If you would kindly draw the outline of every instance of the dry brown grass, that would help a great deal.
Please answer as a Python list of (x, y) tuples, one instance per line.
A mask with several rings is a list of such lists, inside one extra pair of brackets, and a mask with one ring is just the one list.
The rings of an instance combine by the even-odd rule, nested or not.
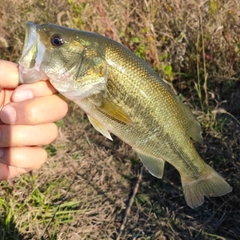
[[(17, 1), (12, 0), (0, 2), (0, 38), (4, 44), (0, 46), (0, 58), (16, 62), (21, 53), (24, 36), (24, 26), (26, 21), (41, 23), (50, 22), (100, 33), (119, 41), (150, 63), (192, 109), (204, 127), (204, 146), (197, 146), (202, 157), (228, 180), (234, 191), (225, 197), (208, 199), (200, 208), (193, 210), (186, 206), (180, 186), (179, 176), (171, 166), (167, 165), (163, 180), (157, 180), (145, 171), (141, 175), (141, 165), (131, 148), (115, 138), (113, 143), (107, 140), (93, 129), (80, 109), (71, 104), (69, 114), (64, 120), (59, 122), (60, 132), (58, 140), (47, 147), (49, 159), (42, 169), (15, 179), (13, 187), (6, 182), (1, 182), (0, 217), (0, 239), (239, 239), (240, 233), (240, 136), (240, 127), (236, 120), (240, 121), (240, 84), (239, 80), (240, 58), (240, 4), (238, 0), (166, 0), (121, 1), (113, 0), (68, 0), (39, 1), (35, 0)], [(133, 202), (128, 209), (131, 198)]]

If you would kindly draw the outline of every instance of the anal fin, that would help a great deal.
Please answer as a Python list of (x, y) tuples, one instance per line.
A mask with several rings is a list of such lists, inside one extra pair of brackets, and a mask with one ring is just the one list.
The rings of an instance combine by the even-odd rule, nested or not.
[(100, 132), (102, 135), (111, 140), (113, 140), (109, 132), (104, 126), (103, 124), (98, 121), (94, 118), (88, 115), (87, 115), (90, 122), (96, 130)]
[(164, 170), (164, 167), (165, 161), (159, 158), (156, 158), (148, 155), (139, 151), (140, 150), (134, 149), (137, 153), (138, 157), (139, 157), (143, 164), (146, 168), (153, 176), (158, 178), (162, 178)]

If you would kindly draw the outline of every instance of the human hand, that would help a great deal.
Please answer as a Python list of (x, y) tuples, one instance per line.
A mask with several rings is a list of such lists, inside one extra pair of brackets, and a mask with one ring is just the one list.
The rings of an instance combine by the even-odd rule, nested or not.
[(37, 169), (47, 160), (47, 152), (40, 146), (48, 144), (55, 140), (58, 134), (58, 129), (54, 122), (64, 117), (67, 112), (67, 103), (55, 94), (56, 90), (51, 85), (48, 81), (42, 81), (32, 84), (26, 84), (18, 86), (19, 80), (17, 64), (10, 62), (0, 60), (0, 144), (0, 180), (9, 179), (32, 170)]

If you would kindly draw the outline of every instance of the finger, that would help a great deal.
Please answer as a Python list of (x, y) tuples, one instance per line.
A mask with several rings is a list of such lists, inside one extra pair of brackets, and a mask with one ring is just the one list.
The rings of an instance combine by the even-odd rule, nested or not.
[(0, 88), (16, 88), (19, 84), (19, 77), (17, 64), (8, 61), (0, 60)]
[(25, 168), (27, 169), (23, 168), (19, 168), (5, 165), (5, 164), (0, 163), (0, 181), (3, 180), (7, 180), (15, 177), (28, 172), (32, 170), (33, 169)]
[(48, 124), (34, 125), (0, 125), (0, 147), (21, 146), (45, 145), (49, 144), (55, 140), (58, 134), (58, 129), (55, 123), (48, 123)]
[(14, 89), (7, 89), (5, 88), (4, 90), (0, 90), (0, 106), (3, 106), (9, 103), (10, 101), (11, 103), (12, 92), (13, 94)]
[(45, 150), (42, 148), (37, 146), (35, 147), (18, 147), (4, 148), (0, 148), (0, 163), (4, 164), (5, 165), (20, 168), (38, 169), (47, 159), (47, 154)]
[(3, 123), (8, 124), (36, 125), (48, 123), (56, 121), (62, 118), (66, 115), (68, 107), (66, 102), (60, 98), (56, 95), (52, 95), (48, 96), (42, 97), (32, 99), (17, 103), (13, 102), (7, 105), (1, 110), (0, 114), (0, 118)]
[(45, 96), (54, 94), (56, 91), (49, 81), (39, 81), (39, 82), (31, 84), (23, 84), (16, 88), (12, 95), (12, 101), (17, 102), (23, 101), (37, 97)]

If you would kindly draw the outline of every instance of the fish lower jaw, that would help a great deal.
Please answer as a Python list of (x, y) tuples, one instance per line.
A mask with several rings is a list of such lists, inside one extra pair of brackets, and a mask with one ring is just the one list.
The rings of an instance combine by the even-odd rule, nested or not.
[(69, 99), (74, 101), (83, 99), (95, 94), (99, 93), (100, 91), (104, 90), (105, 86), (105, 83), (99, 82), (100, 83), (89, 84), (82, 86), (74, 86), (70, 80), (70, 82), (66, 80), (66, 82), (60, 80), (54, 80), (50, 79), (50, 81), (54, 88), (61, 94)]
[(28, 68), (25, 67), (19, 64), (18, 68), (19, 70), (19, 79), (20, 83), (24, 83), (22, 84), (29, 83), (33, 83), (42, 80), (47, 80), (49, 79), (47, 75), (44, 73), (40, 71), (38, 67)]

